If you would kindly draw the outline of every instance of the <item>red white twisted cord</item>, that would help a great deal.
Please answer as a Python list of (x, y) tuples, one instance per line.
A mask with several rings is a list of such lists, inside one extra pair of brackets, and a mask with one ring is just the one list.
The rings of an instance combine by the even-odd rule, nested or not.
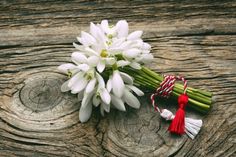
[(152, 103), (153, 108), (154, 106), (155, 111), (160, 112), (161, 114), (161, 112), (160, 108), (156, 105), (155, 101), (155, 97), (158, 96), (159, 96), (167, 98), (169, 97), (173, 90), (174, 86), (176, 80), (180, 80), (184, 82), (184, 90), (183, 94), (186, 94), (187, 88), (187, 80), (184, 79), (184, 77), (171, 75), (164, 75), (164, 79), (161, 83), (159, 88), (157, 88), (156, 92), (152, 94), (150, 98)]
[[(190, 138), (194, 139), (200, 130), (202, 125), (202, 120), (197, 120), (190, 118), (184, 118), (184, 120), (182, 119), (183, 113), (183, 108), (178, 109), (175, 115), (170, 111), (166, 109), (162, 109), (162, 111), (155, 103), (155, 98), (156, 96), (169, 97), (173, 90), (174, 86), (176, 80), (180, 80), (184, 82), (184, 89), (183, 94), (179, 96), (178, 101), (179, 102), (180, 98), (182, 103), (183, 99), (187, 97), (186, 90), (187, 92), (187, 82), (183, 77), (170, 75), (171, 76), (165, 76), (164, 74), (164, 79), (161, 83), (159, 88), (157, 88), (156, 92), (152, 94), (150, 98), (155, 111), (159, 112), (161, 117), (167, 120), (171, 120), (172, 121), (168, 130), (172, 133), (182, 134), (183, 130), (181, 129), (184, 129), (184, 131)], [(180, 105), (184, 105), (182, 104), (177, 104)], [(184, 127), (184, 128), (181, 127), (185, 126)], [(179, 115), (181, 114), (182, 116)]]

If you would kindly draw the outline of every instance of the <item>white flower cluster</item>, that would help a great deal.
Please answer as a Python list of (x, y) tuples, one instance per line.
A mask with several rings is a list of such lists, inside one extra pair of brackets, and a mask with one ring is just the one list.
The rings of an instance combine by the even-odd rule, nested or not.
[(92, 111), (92, 106), (100, 107), (101, 114), (104, 115), (104, 111), (109, 112), (111, 105), (122, 111), (126, 111), (125, 103), (134, 108), (140, 108), (140, 103), (133, 93), (141, 97), (144, 93), (133, 85), (133, 78), (126, 73), (119, 71), (121, 67), (129, 66), (135, 69), (141, 69), (141, 65), (148, 63), (154, 58), (150, 53), (151, 46), (143, 41), (141, 38), (143, 31), (135, 31), (129, 34), (128, 23), (124, 20), (118, 21), (115, 26), (110, 26), (107, 20), (104, 20), (99, 24), (90, 23), (90, 33), (82, 31), (81, 36), (77, 38), (81, 45), (74, 43), (73, 44), (78, 51), (72, 53), (71, 59), (74, 64), (70, 63), (64, 64), (58, 67), (59, 70), (70, 75), (70, 79), (63, 84), (60, 91), (65, 92), (71, 90), (71, 93), (78, 94), (78, 98), (81, 103), (81, 107), (79, 113), (79, 118), (81, 122), (85, 122), (90, 118)]

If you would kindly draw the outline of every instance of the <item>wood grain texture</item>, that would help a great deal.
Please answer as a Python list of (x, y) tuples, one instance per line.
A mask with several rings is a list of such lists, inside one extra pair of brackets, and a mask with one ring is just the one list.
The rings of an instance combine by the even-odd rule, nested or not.
[[(4, 1), (0, 1), (0, 156), (12, 157), (17, 156), (95, 156), (192, 156), (196, 157), (203, 156), (236, 156), (236, 90), (236, 1), (184, 1), (180, 2), (170, 1), (56, 1)], [(121, 19), (125, 19), (129, 22), (131, 30), (144, 30), (144, 40), (152, 45), (152, 52), (156, 58), (151, 68), (163, 74), (178, 74), (186, 76), (191, 86), (206, 89), (214, 93), (215, 102), (209, 114), (205, 116), (188, 109), (187, 115), (203, 119), (204, 125), (200, 133), (195, 140), (190, 140), (185, 136), (179, 137), (171, 135), (167, 131), (168, 123), (161, 119), (159, 115), (154, 112), (148, 100), (148, 96), (141, 98), (142, 105), (139, 110), (129, 108), (125, 113), (113, 109), (109, 115), (101, 117), (98, 110), (94, 109), (92, 117), (87, 123), (81, 124), (78, 119), (78, 112), (80, 105), (76, 100), (76, 96), (68, 93), (60, 93), (60, 85), (67, 78), (56, 70), (57, 66), (70, 60), (70, 54), (75, 50), (72, 45), (81, 30), (88, 30), (89, 21), (98, 22), (104, 19), (108, 19), (114, 23)], [(167, 106), (172, 112), (176, 110), (175, 102), (166, 101), (160, 105)]]

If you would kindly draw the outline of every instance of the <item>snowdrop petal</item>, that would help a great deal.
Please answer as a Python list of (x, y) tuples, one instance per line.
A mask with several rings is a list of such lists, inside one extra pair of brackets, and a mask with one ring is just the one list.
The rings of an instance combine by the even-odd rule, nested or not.
[(73, 94), (77, 94), (79, 92), (74, 91), (76, 90), (71, 89), (71, 93)]
[(126, 111), (126, 109), (124, 103), (121, 98), (116, 97), (115, 95), (111, 95), (111, 101), (114, 107), (115, 106), (118, 110), (125, 111)]
[(80, 69), (76, 68), (74, 69), (69, 70), (67, 74), (71, 76), (70, 77), (74, 76), (76, 74), (81, 71)]
[(150, 50), (151, 49), (151, 45), (147, 43), (143, 43), (142, 49), (143, 48), (145, 50)]
[(132, 42), (132, 47), (133, 47), (137, 48), (142, 49), (143, 44), (143, 40), (141, 39), (137, 39), (133, 41)]
[(116, 70), (113, 72), (112, 81), (112, 88), (113, 92), (116, 96), (120, 98), (121, 97), (122, 97), (124, 90), (124, 83), (122, 79), (118, 70)]
[(115, 58), (105, 58), (105, 60), (108, 65), (112, 65), (116, 62)]
[(97, 30), (97, 37), (98, 41), (100, 41), (102, 43), (106, 42), (105, 41), (105, 35), (99, 27)]
[(118, 21), (116, 25), (118, 36), (118, 38), (125, 37), (127, 37), (128, 33), (129, 30), (127, 21), (125, 20), (121, 20), (119, 21)]
[(87, 94), (88, 93), (84, 93), (84, 96), (81, 104), (81, 108), (86, 108), (87, 105), (91, 102), (92, 102), (91, 99), (94, 94), (94, 92), (89, 93)]
[(58, 67), (58, 70), (64, 73), (68, 73), (68, 70), (76, 68), (76, 66), (75, 65), (70, 63), (65, 63), (67, 64), (63, 64)]
[(100, 24), (102, 31), (103, 29), (103, 33), (104, 31), (107, 35), (112, 34), (110, 35), (115, 35), (116, 33), (116, 27), (110, 27), (107, 20), (103, 20), (101, 23), (101, 26)]
[(83, 45), (79, 45), (74, 42), (73, 41), (73, 46), (77, 49), (81, 51), (84, 51), (85, 49)]
[(117, 61), (117, 66), (119, 67), (123, 67), (129, 65), (131, 63), (128, 61), (122, 60), (118, 60), (120, 61)]
[(90, 69), (89, 65), (85, 64), (79, 64), (78, 67), (79, 69), (85, 72), (86, 72)]
[(80, 92), (85, 88), (88, 82), (88, 80), (86, 78), (82, 77), (76, 81), (71, 88), (73, 94)]
[(111, 99), (110, 95), (106, 89), (104, 88), (102, 88), (100, 92), (100, 94), (102, 101), (106, 104), (110, 104)]
[(141, 52), (142, 51), (136, 48), (132, 48), (134, 49), (130, 49), (123, 52), (123, 55), (128, 58), (136, 58)]
[(136, 57), (134, 61), (138, 63), (142, 62), (143, 61), (143, 57), (141, 56), (137, 57)]
[(83, 123), (88, 121), (91, 116), (92, 110), (92, 104), (91, 103), (89, 104), (84, 108), (81, 107), (79, 113), (79, 118), (80, 122), (82, 122)]
[(97, 35), (97, 27), (92, 21), (90, 24), (90, 32), (92, 35), (92, 36), (96, 37)]
[(86, 42), (85, 44), (81, 37), (77, 37), (77, 39), (79, 42), (81, 44), (85, 46), (86, 44)]
[(90, 27), (90, 32), (94, 38), (95, 37), (97, 40), (97, 41), (104, 42), (105, 37), (104, 33), (102, 33), (101, 29), (91, 22)]
[(143, 32), (144, 31), (136, 31), (132, 32), (132, 33), (128, 35), (127, 40), (136, 40), (140, 38), (142, 36)]
[(126, 87), (130, 89), (139, 96), (143, 96), (144, 94), (140, 89), (134, 86), (130, 85), (126, 85)]
[(120, 72), (120, 74), (124, 82), (128, 84), (133, 84), (133, 78), (127, 74), (122, 72)]
[(66, 92), (70, 90), (70, 87), (69, 89), (68, 84), (70, 80), (68, 80), (62, 84), (61, 88), (61, 92)]
[(154, 59), (152, 54), (146, 54), (142, 55), (143, 60), (142, 58), (142, 61), (143, 63), (147, 64), (152, 63), (150, 62)]
[(97, 56), (90, 56), (88, 59), (88, 64), (93, 67), (96, 67), (97, 63), (98, 65), (99, 59)]
[(141, 65), (139, 63), (133, 62), (129, 65), (132, 67), (132, 68), (140, 70), (141, 69)]
[(108, 50), (110, 54), (114, 56), (114, 55), (121, 54), (119, 53), (123, 51), (123, 49), (119, 48), (113, 48), (109, 47)]
[(77, 97), (79, 102), (82, 101), (82, 100), (84, 96), (84, 91), (82, 91), (78, 93)]
[(134, 42), (131, 41), (126, 41), (122, 43), (122, 44), (117, 48), (124, 49), (122, 50), (130, 48), (132, 43)]
[(92, 49), (88, 47), (86, 47), (85, 50), (88, 54), (92, 56), (93, 55), (98, 56), (99, 54), (95, 51)]
[(110, 112), (110, 105), (108, 104), (106, 104), (102, 102), (101, 105), (103, 109), (107, 112)]
[(150, 52), (150, 50), (142, 50), (142, 54), (149, 54)]
[(105, 84), (104, 80), (100, 74), (96, 72), (96, 76), (98, 81), (98, 88), (105, 88)]
[(106, 33), (109, 33), (109, 27), (108, 20), (102, 20), (101, 25), (102, 30)]
[(93, 104), (96, 108), (101, 102), (101, 98), (100, 100), (99, 96), (95, 95), (94, 94), (93, 98), (92, 102), (93, 100)]
[(105, 67), (105, 62), (104, 61), (100, 61), (97, 66), (97, 70), (101, 73), (104, 71)]
[(90, 80), (86, 87), (85, 92), (88, 93), (92, 92), (94, 90), (96, 83), (96, 78), (92, 78), (94, 79)]
[(111, 92), (112, 88), (112, 78), (111, 76), (107, 82), (106, 87), (106, 88), (109, 93)]
[(123, 97), (125, 102), (130, 106), (137, 109), (140, 108), (140, 103), (138, 99), (130, 92), (126, 89), (125, 91), (124, 89), (124, 93)]
[(83, 63), (87, 63), (87, 58), (84, 54), (77, 52), (73, 52), (71, 56), (72, 61), (77, 64), (79, 65), (79, 64)]
[(85, 44), (83, 45), (88, 46), (95, 44), (96, 43), (96, 39), (88, 33), (83, 31), (81, 31), (81, 37), (82, 39)]
[(69, 80), (68, 87), (70, 87), (71, 88), (77, 80), (81, 78), (82, 76), (83, 78), (83, 74), (84, 73), (80, 72), (76, 74)]
[(111, 47), (112, 48), (116, 48), (120, 46), (126, 39), (124, 38), (118, 38), (120, 39), (115, 39), (112, 44)]

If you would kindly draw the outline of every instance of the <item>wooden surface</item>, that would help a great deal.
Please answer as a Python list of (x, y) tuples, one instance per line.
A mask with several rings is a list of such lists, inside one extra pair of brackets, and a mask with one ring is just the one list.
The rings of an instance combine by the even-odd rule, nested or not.
[[(30, 1), (2, 1), (0, 3), (0, 156), (8, 157), (15, 156), (31, 156), (35, 157), (54, 156), (156, 156), (187, 156), (191, 157), (208, 156), (217, 156), (221, 157), (236, 156), (236, 110), (236, 1), (212, 1), (204, 2), (191, 0), (182, 2), (166, 1), (104, 1)], [(78, 121), (78, 114), (79, 106), (74, 95), (60, 92), (60, 85), (67, 78), (56, 70), (57, 66), (70, 60), (71, 53), (75, 50), (72, 45), (81, 30), (87, 30), (90, 21), (97, 22), (107, 18), (114, 23), (121, 19), (125, 19), (129, 22), (131, 30), (144, 30), (144, 40), (152, 45), (152, 52), (155, 57), (155, 62), (151, 65), (152, 69), (164, 74), (177, 74), (184, 75), (189, 81), (190, 86), (206, 89), (213, 92), (215, 101), (209, 114), (205, 115), (189, 110), (187, 114), (202, 119), (204, 123), (202, 130), (194, 141), (184, 136), (180, 137), (172, 136), (167, 131), (168, 123), (161, 119), (158, 114), (153, 111), (147, 97), (141, 99), (142, 103), (141, 110), (130, 109), (125, 113), (114, 110), (103, 118), (95, 108), (93, 115), (89, 122), (82, 124)], [(176, 111), (176, 105), (172, 102), (163, 102), (171, 111)]]

